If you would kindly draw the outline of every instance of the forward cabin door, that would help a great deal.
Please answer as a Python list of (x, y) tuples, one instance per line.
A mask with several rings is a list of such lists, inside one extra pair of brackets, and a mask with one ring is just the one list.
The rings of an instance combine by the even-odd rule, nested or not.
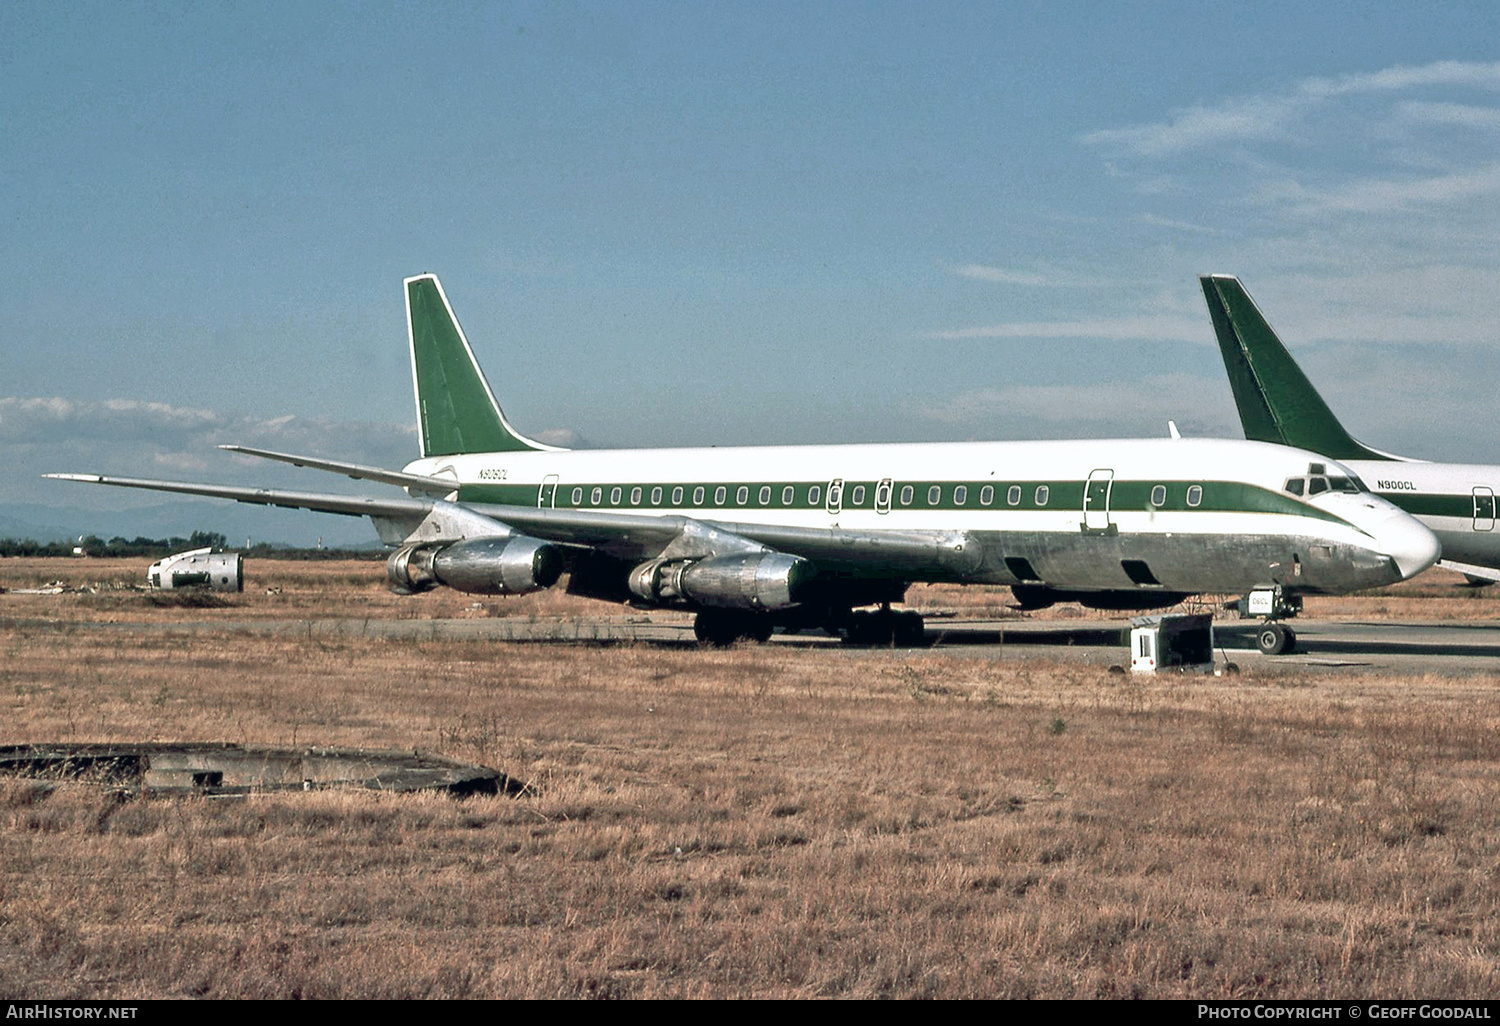
[(1490, 488), (1482, 486), (1473, 487), (1473, 530), (1478, 531), (1490, 532), (1495, 528), (1496, 514), (1496, 497)]
[(1091, 472), (1085, 487), (1084, 502), (1084, 519), (1083, 528), (1087, 531), (1106, 531), (1111, 527), (1110, 504), (1113, 476), (1113, 471), (1109, 469), (1097, 469)]
[(559, 479), (559, 475), (553, 474), (545, 477), (539, 489), (538, 508), (550, 508), (554, 507), (557, 487)]

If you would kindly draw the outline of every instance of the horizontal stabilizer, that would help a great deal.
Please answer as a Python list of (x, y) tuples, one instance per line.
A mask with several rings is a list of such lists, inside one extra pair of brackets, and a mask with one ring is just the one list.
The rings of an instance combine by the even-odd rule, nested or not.
[(458, 486), (456, 481), (446, 478), (412, 474), (354, 464), (264, 450), (238, 445), (225, 444), (218, 447), (224, 450), (287, 463), (292, 465), (342, 474), (352, 479), (374, 481), (417, 490), (434, 495), (444, 495), (456, 490)]

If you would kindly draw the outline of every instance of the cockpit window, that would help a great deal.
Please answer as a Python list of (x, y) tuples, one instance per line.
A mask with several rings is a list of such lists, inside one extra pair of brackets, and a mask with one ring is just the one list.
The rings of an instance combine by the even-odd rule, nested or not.
[[(1283, 489), (1289, 494), (1300, 497), (1304, 495), (1313, 496), (1329, 491), (1357, 494), (1369, 491), (1363, 481), (1356, 476), (1351, 475), (1347, 476), (1337, 475), (1328, 476), (1314, 474), (1306, 478), (1296, 477), (1287, 479)], [(1318, 464), (1311, 464), (1310, 469), (1322, 466)]]

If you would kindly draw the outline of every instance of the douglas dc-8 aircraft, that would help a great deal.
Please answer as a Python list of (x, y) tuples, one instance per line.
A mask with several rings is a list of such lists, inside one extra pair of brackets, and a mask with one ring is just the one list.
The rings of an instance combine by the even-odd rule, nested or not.
[[(916, 644), (924, 634), (920, 615), (890, 610), (913, 582), (1008, 584), (1025, 609), (1070, 600), (1101, 608), (1136, 610), (1170, 605), (1193, 593), (1256, 594), (1269, 617), (1293, 611), (1301, 593), (1338, 592), (1397, 582), (1423, 570), (1439, 556), (1437, 542), (1428, 529), (1359, 487), (1352, 473), (1314, 453), (1249, 441), (1176, 439), (567, 451), (533, 441), (513, 429), (499, 407), (435, 275), (404, 281), (422, 457), (399, 472), (234, 446), (224, 448), (404, 488), (406, 497), (368, 498), (71, 474), (47, 476), (371, 517), (382, 540), (396, 547), (387, 569), (396, 590), (415, 593), (443, 584), (465, 592), (511, 595), (549, 587), (566, 571), (570, 593), (695, 612), (697, 637), (712, 643), (768, 638), (774, 628), (823, 627), (866, 643)], [(1286, 629), (1271, 623), (1271, 650), (1283, 647)]]
[(1474, 583), (1500, 581), (1500, 531), (1497, 527), (1496, 493), (1500, 488), (1500, 466), (1428, 462), (1394, 455), (1370, 448), (1351, 437), (1300, 369), (1238, 279), (1224, 274), (1200, 277), (1246, 438), (1309, 449), (1345, 463), (1379, 494), (1426, 524), (1441, 540), (1443, 566), (1465, 573)]

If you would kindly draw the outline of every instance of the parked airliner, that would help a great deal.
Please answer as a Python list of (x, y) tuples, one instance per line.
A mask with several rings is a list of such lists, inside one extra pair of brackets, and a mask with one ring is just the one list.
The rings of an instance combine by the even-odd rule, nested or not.
[[(387, 571), (396, 590), (415, 593), (440, 585), (481, 594), (517, 594), (551, 586), (567, 573), (569, 591), (596, 598), (693, 611), (700, 640), (768, 639), (773, 629), (825, 628), (866, 643), (916, 644), (925, 634), (920, 615), (892, 610), (915, 581), (1008, 585), (1025, 609), (1071, 600), (1099, 608), (1135, 610), (1169, 606), (1194, 593), (1261, 595), (1269, 617), (1293, 613), (1302, 594), (1343, 592), (1400, 581), (1432, 565), (1440, 553), (1431, 531), (1362, 487), (1356, 475), (1320, 454), (1253, 441), (1171, 438), (1126, 440), (830, 445), (569, 451), (528, 439), (507, 422), (436, 277), (427, 273), (404, 281), (421, 456), (399, 472), (238, 446), (223, 448), (406, 489), (406, 496), (370, 498), (77, 474), (47, 476), (371, 517), (382, 540), (395, 547)], [(1272, 622), (1267, 651), (1283, 649), (1290, 633)]]

